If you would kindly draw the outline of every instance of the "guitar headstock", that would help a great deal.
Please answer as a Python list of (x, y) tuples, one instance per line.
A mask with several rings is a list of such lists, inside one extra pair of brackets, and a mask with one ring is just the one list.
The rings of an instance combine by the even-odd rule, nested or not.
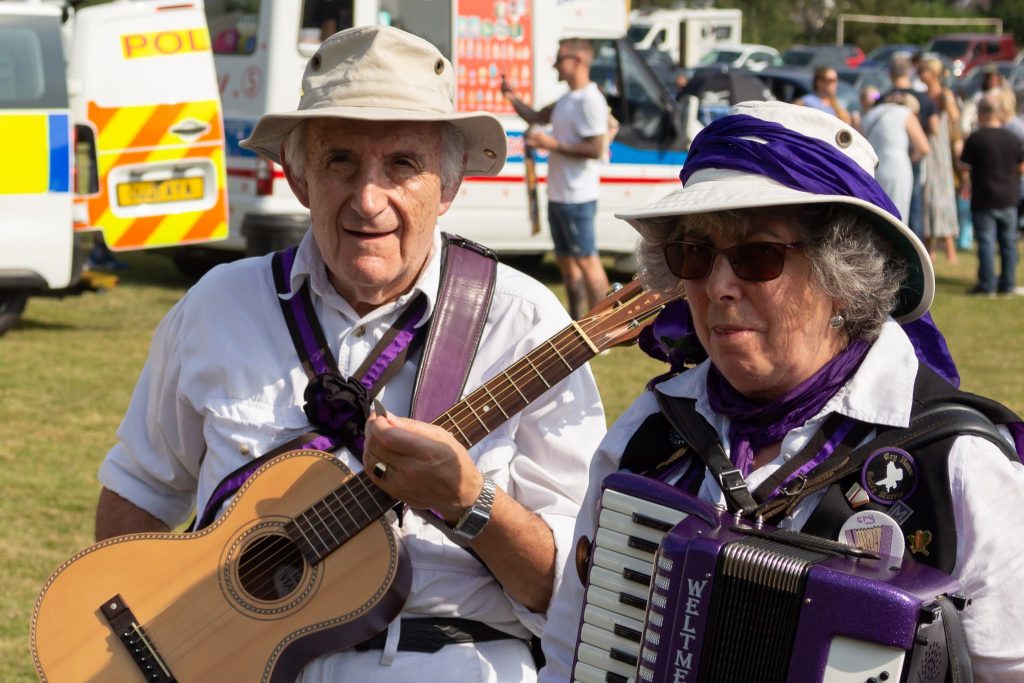
[(638, 280), (633, 280), (604, 299), (584, 318), (578, 321), (579, 326), (600, 351), (616, 346), (635, 342), (643, 328), (669, 303), (677, 298), (645, 290)]

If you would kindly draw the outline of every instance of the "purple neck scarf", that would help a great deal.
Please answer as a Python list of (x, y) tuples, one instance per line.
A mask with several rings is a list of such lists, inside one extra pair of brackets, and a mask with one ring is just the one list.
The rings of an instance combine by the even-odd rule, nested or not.
[[(901, 219), (897, 208), (875, 179), (845, 154), (827, 142), (794, 131), (778, 123), (742, 114), (734, 114), (714, 121), (695, 136), (680, 175), (683, 185), (697, 171), (708, 168), (729, 169), (768, 177), (792, 189), (815, 194), (853, 197), (867, 201)], [(754, 136), (765, 142), (747, 139)]]
[(783, 396), (769, 403), (756, 402), (744, 396), (731, 386), (712, 363), (709, 369), (707, 383), (710, 406), (716, 413), (730, 417), (729, 436), (732, 448), (731, 460), (745, 478), (752, 469), (754, 451), (770, 444), (780, 442), (787, 433), (815, 416), (845, 383), (853, 376), (871, 345), (862, 340), (853, 340), (845, 349), (830, 360), (813, 375)]
[[(688, 302), (684, 300), (678, 300), (667, 305), (652, 323), (642, 330), (639, 339), (639, 346), (647, 355), (670, 364), (670, 371), (653, 379), (648, 386), (652, 386), (666, 378), (702, 361), (707, 358), (707, 354), (696, 335)], [(928, 366), (956, 387), (960, 387), (960, 377), (944, 337), (933, 321), (929, 312), (917, 319), (901, 325), (911, 342), (920, 361)]]

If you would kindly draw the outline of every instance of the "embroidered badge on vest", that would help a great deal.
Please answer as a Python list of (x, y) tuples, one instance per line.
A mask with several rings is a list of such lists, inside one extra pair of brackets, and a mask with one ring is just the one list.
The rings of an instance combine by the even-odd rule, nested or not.
[(869, 455), (863, 466), (861, 476), (861, 484), (873, 501), (883, 505), (890, 505), (906, 498), (913, 494), (917, 487), (917, 466), (913, 457), (903, 449), (891, 447), (880, 449)]

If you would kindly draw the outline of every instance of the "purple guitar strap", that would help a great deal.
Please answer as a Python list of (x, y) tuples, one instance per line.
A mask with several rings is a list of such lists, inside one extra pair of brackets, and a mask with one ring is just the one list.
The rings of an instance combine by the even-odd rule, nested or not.
[(493, 296), (497, 259), (493, 251), (467, 239), (442, 232), (443, 246), (442, 277), (412, 401), (411, 416), (420, 421), (431, 422), (455, 404), (461, 397), (483, 330)]
[[(424, 337), (416, 327), (426, 310), (426, 297), (419, 296), (396, 321), (351, 378), (343, 377), (317, 318), (306, 282), (290, 297), (290, 278), (296, 247), (274, 254), (272, 265), (279, 302), (299, 359), (310, 381), (306, 388), (304, 409), (315, 430), (274, 449), (237, 469), (219, 482), (192, 531), (211, 524), (220, 508), (263, 463), (281, 453), (306, 448), (329, 451), (345, 446), (361, 460), (363, 441), (362, 430), (369, 413), (369, 402), (403, 364), (409, 354), (415, 354)], [(414, 419), (430, 422), (459, 400), (481, 336), (493, 293), (497, 261), (492, 251), (468, 240), (443, 233), (441, 283), (416, 382), (411, 412)]]

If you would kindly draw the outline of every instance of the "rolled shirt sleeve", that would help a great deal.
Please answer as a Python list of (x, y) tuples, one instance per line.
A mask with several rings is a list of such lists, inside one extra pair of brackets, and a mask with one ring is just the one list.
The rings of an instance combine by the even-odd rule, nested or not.
[(178, 343), (182, 334), (185, 299), (174, 306), (156, 329), (147, 360), (136, 385), (127, 411), (117, 431), (118, 441), (101, 464), (98, 477), (103, 486), (156, 517), (172, 528), (184, 522), (194, 507), (198, 470), (204, 449), (202, 418), (176, 390), (181, 370), (181, 348)]

